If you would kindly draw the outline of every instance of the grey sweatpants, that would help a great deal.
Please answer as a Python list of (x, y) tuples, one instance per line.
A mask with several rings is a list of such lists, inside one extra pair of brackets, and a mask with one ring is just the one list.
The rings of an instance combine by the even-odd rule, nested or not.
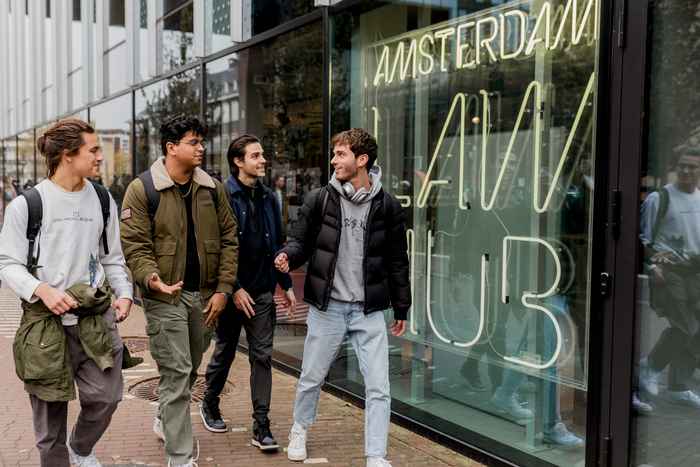
[[(78, 326), (64, 326), (74, 380), (77, 384), (81, 411), (71, 433), (70, 442), (73, 451), (80, 455), (86, 456), (90, 454), (95, 445), (109, 425), (113, 414), (122, 398), (123, 382), (121, 369), (122, 363), (123, 344), (117, 329), (114, 310), (110, 307), (104, 316), (111, 334), (114, 363), (113, 368), (103, 371), (86, 355), (80, 342)], [(32, 408), (34, 429), (42, 467), (66, 467), (70, 465), (66, 444), (67, 432), (67, 414), (68, 402), (47, 402), (33, 395), (29, 395)]]

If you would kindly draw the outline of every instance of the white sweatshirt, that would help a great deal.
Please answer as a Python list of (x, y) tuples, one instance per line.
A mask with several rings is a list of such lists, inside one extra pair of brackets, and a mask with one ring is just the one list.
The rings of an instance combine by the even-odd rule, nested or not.
[[(68, 192), (49, 180), (45, 180), (35, 186), (41, 194), (43, 209), (42, 224), (37, 240), (39, 251), (37, 279), (29, 273), (26, 266), (28, 243), (26, 236), (28, 213), (26, 199), (20, 195), (6, 207), (3, 227), (0, 233), (0, 279), (25, 301), (34, 302), (39, 299), (33, 294), (42, 281), (53, 287), (63, 292), (76, 283), (88, 284), (93, 287), (100, 287), (106, 278), (118, 298), (133, 298), (132, 288), (121, 247), (117, 206), (111, 196), (109, 224), (106, 231), (110, 254), (104, 255), (101, 239), (103, 225), (100, 201), (94, 187), (86, 180), (83, 189), (77, 192)], [(61, 318), (64, 325), (77, 325), (77, 316), (66, 312)]]

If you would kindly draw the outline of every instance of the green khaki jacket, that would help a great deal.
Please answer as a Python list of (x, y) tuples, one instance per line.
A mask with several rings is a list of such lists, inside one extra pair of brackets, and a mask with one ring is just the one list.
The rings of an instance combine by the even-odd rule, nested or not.
[[(68, 347), (66, 337), (60, 317), (52, 313), (40, 300), (34, 303), (22, 302), (23, 314), (13, 345), (13, 352), (16, 374), (24, 383), (25, 391), (45, 401), (70, 401), (76, 397)], [(101, 370), (114, 367), (112, 342), (108, 327), (102, 315), (110, 305), (110, 293), (108, 288), (93, 289), (83, 284), (77, 284), (65, 291), (74, 297), (80, 306), (76, 311), (79, 316), (78, 324), (80, 340), (86, 355), (94, 361)]]
[[(172, 285), (184, 279), (187, 253), (187, 214), (184, 201), (178, 188), (168, 174), (162, 156), (150, 167), (155, 189), (161, 194), (158, 207), (152, 222), (148, 212), (148, 201), (142, 181), (138, 177), (129, 184), (123, 201), (120, 226), (123, 252), (136, 284), (140, 285), (145, 297), (173, 304), (179, 302), (180, 292), (170, 295), (149, 291), (148, 281), (156, 272), (165, 284)], [(193, 176), (192, 196), (193, 202), (192, 211), (200, 270), (200, 291), (204, 299), (208, 299), (214, 292), (232, 293), (237, 272), (238, 252), (237, 224), (228, 202), (224, 186), (197, 167)], [(217, 205), (209, 189), (217, 190), (218, 198)]]

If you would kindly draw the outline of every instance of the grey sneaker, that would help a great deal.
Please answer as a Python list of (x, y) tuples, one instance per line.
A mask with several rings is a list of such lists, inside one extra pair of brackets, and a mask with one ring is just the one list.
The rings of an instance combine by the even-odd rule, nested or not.
[(491, 404), (500, 412), (518, 420), (523, 420), (533, 418), (533, 413), (530, 409), (524, 408), (518, 400), (515, 394), (513, 394), (509, 397), (502, 397), (498, 389), (491, 400)]
[(668, 391), (668, 396), (671, 401), (677, 404), (684, 405), (694, 408), (700, 408), (700, 398), (697, 394), (690, 390), (684, 391)]
[(656, 396), (659, 394), (659, 385), (658, 381), (661, 373), (656, 371), (650, 367), (646, 358), (645, 358), (640, 361), (639, 370), (639, 388), (651, 395)]
[(71, 448), (70, 441), (67, 445), (70, 460), (71, 464), (72, 464), (78, 467), (102, 467), (102, 464), (99, 462), (94, 453), (94, 449), (88, 456), (80, 456)]
[(546, 431), (543, 435), (543, 441), (546, 443), (556, 445), (565, 448), (577, 448), (584, 445), (584, 440), (568, 430), (565, 424), (561, 422), (554, 425), (551, 429)]

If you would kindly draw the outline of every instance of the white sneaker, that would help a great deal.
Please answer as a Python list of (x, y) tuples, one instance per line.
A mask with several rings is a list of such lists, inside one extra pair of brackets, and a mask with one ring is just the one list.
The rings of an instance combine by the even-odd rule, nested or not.
[(684, 391), (668, 391), (668, 395), (670, 400), (675, 403), (689, 406), (695, 408), (700, 408), (700, 398), (697, 394), (690, 390)]
[(366, 467), (392, 467), (390, 463), (385, 459), (380, 457), (367, 457), (367, 460)]
[(659, 394), (659, 385), (658, 381), (661, 373), (656, 371), (650, 367), (646, 358), (645, 358), (640, 361), (639, 370), (639, 388), (651, 395), (656, 396)]
[(102, 464), (99, 462), (94, 453), (94, 449), (88, 456), (81, 456), (74, 452), (69, 442), (67, 446), (69, 454), (70, 462), (74, 465), (78, 467), (102, 467)]
[(159, 439), (163, 442), (165, 442), (165, 437), (162, 428), (162, 422), (160, 418), (156, 417), (154, 417), (153, 427), (153, 431)]
[(533, 417), (533, 412), (529, 409), (522, 407), (515, 394), (513, 394), (507, 398), (501, 398), (498, 389), (491, 400), (492, 405), (500, 412), (508, 415), (518, 420), (529, 419)]
[(287, 449), (287, 456), (290, 461), (304, 461), (307, 457), (306, 442), (307, 434), (307, 430), (295, 422), (289, 434), (289, 443)]

